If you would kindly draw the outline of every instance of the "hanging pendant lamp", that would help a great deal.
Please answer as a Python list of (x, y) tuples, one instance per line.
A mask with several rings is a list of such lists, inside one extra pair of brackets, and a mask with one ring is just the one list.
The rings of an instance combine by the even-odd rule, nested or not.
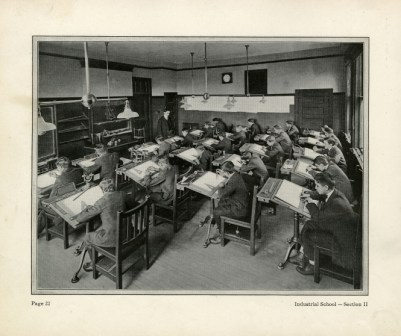
[(235, 105), (231, 102), (230, 97), (227, 97), (227, 102), (223, 107), (229, 110)]
[(207, 103), (208, 100), (210, 96), (209, 95), (207, 88), (207, 78), (208, 80), (207, 73), (207, 45), (205, 42), (205, 56), (204, 60), (205, 64), (205, 93), (203, 94), (203, 98), (202, 103)]
[(262, 99), (258, 102), (264, 104), (266, 101), (264, 95), (262, 95)]
[(130, 105), (128, 99), (125, 102), (125, 104), (124, 111), (117, 116), (118, 119), (126, 119), (135, 118), (139, 117), (139, 114), (136, 112), (131, 110)]
[(39, 106), (38, 108), (38, 114), (37, 127), (38, 135), (42, 135), (47, 132), (50, 131), (56, 130), (56, 126), (52, 123), (46, 122), (41, 115), (40, 108)]

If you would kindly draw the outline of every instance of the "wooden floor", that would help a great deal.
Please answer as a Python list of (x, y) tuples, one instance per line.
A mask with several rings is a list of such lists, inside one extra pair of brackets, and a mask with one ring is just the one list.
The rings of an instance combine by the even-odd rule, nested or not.
[[(293, 234), (293, 212), (278, 206), (276, 216), (267, 215), (266, 211), (262, 211), (262, 238), (257, 241), (256, 256), (250, 256), (248, 247), (231, 241), (224, 247), (217, 245), (211, 245), (207, 248), (202, 247), (207, 231), (207, 226), (200, 228), (197, 223), (209, 212), (209, 202), (202, 198), (193, 205), (192, 214), (181, 222), (182, 226), (178, 233), (174, 234), (170, 224), (161, 224), (155, 227), (150, 227), (150, 254), (151, 266), (147, 271), (144, 267), (144, 261), (140, 261), (123, 276), (123, 287), (126, 293), (142, 293), (153, 294), (170, 293), (174, 294), (185, 293), (193, 293), (206, 294), (210, 292), (247, 294), (252, 293), (275, 293), (292, 294), (322, 291), (328, 293), (342, 291), (354, 291), (351, 285), (323, 276), (319, 284), (314, 283), (313, 276), (304, 276), (298, 273), (295, 265), (289, 264), (282, 270), (277, 269), (277, 264), (283, 259), (288, 245), (286, 241)], [(81, 272), (80, 281), (74, 285), (70, 281), (79, 263), (79, 257), (73, 256), (74, 245), (78, 244), (84, 236), (84, 230), (73, 233), (70, 237), (70, 248), (64, 251), (62, 241), (56, 237), (47, 242), (43, 233), (37, 241), (36, 283), (32, 286), (44, 293), (92, 293), (92, 289), (102, 293), (112, 293), (116, 284), (101, 275), (96, 281), (92, 277), (92, 273)]]

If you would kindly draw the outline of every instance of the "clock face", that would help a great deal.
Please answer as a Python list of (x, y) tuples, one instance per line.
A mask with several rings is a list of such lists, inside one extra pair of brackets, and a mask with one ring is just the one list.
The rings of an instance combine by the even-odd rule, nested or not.
[(223, 73), (222, 76), (222, 83), (225, 84), (232, 83), (232, 73)]

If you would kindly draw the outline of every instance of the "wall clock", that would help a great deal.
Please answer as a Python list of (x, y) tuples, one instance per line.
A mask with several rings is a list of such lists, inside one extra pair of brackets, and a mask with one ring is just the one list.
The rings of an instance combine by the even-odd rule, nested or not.
[(227, 73), (222, 73), (222, 84), (228, 84), (233, 82), (233, 77), (231, 72)]

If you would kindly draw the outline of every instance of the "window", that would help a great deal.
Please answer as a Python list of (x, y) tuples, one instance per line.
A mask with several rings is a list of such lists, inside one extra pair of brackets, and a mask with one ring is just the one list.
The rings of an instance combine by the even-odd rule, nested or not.
[[(251, 95), (267, 95), (267, 69), (262, 69), (258, 70), (249, 70), (249, 93)], [(245, 85), (245, 94), (247, 94), (248, 92), (248, 87), (247, 72), (246, 70), (244, 75)]]

